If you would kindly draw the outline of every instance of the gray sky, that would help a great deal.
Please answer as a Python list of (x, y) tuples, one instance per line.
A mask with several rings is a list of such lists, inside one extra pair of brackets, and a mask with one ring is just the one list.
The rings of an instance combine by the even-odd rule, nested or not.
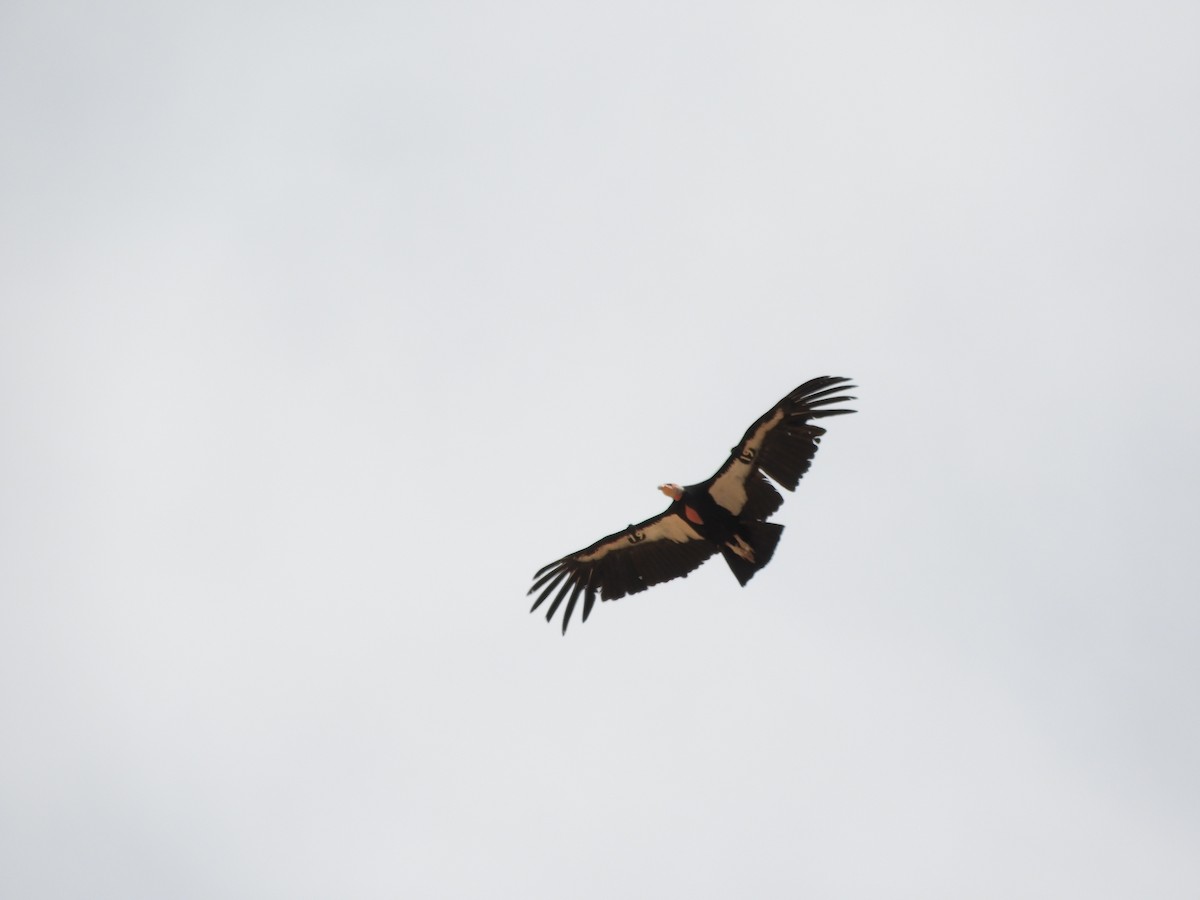
[[(1196, 560), (1200, 297), (1200, 12), (1194, 3), (748, 3), (50, 4), (16, 1), (0, 12), (0, 720), (0, 895), (16, 898), (640, 897), (1195, 898), (1200, 890), (1200, 583)], [(749, 423), (795, 385), (822, 373), (856, 378), (859, 415), (835, 420), (812, 470), (777, 518), (788, 527), (774, 561), (743, 591), (719, 561), (642, 596), (603, 605), (565, 637), (526, 610), (529, 578), (540, 565), (663, 508), (655, 484), (707, 478)]]

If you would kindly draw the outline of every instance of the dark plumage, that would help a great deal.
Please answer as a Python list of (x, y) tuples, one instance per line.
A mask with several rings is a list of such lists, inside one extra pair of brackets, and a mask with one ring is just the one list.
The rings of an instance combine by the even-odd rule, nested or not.
[(539, 570), (528, 593), (539, 592), (531, 612), (553, 595), (546, 616), (548, 622), (566, 599), (562, 628), (564, 635), (578, 599), (583, 598), (582, 619), (586, 621), (597, 599), (614, 600), (678, 577), (685, 577), (715, 553), (720, 552), (743, 587), (772, 557), (784, 527), (766, 520), (782, 505), (782, 497), (765, 475), (791, 492), (808, 470), (824, 430), (810, 420), (854, 412), (848, 409), (829, 409), (829, 405), (855, 399), (840, 392), (854, 388), (846, 378), (823, 376), (800, 385), (754, 423), (720, 469), (704, 482), (684, 487), (672, 484), (659, 486), (673, 501), (663, 513), (606, 537)]

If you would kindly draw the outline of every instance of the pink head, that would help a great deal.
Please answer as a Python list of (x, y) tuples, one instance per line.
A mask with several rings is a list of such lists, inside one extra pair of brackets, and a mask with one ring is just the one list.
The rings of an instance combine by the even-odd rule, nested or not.
[(683, 495), (683, 490), (680, 485), (673, 483), (667, 483), (658, 486), (658, 490), (665, 494), (673, 500), (680, 500)]

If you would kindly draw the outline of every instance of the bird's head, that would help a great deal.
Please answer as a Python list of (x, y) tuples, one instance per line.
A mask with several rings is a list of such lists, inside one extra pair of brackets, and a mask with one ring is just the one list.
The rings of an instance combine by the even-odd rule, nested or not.
[(658, 490), (673, 500), (678, 500), (682, 498), (683, 494), (683, 490), (680, 485), (673, 483), (667, 483), (658, 486)]

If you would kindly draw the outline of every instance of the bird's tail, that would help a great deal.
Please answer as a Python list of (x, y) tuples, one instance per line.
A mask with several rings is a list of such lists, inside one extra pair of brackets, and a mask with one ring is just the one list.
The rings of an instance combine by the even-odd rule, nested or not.
[(722, 545), (721, 552), (731, 570), (739, 582), (743, 587), (752, 578), (755, 573), (769, 562), (778, 543), (784, 527), (775, 522), (743, 522), (739, 527), (739, 533), (729, 541)]

